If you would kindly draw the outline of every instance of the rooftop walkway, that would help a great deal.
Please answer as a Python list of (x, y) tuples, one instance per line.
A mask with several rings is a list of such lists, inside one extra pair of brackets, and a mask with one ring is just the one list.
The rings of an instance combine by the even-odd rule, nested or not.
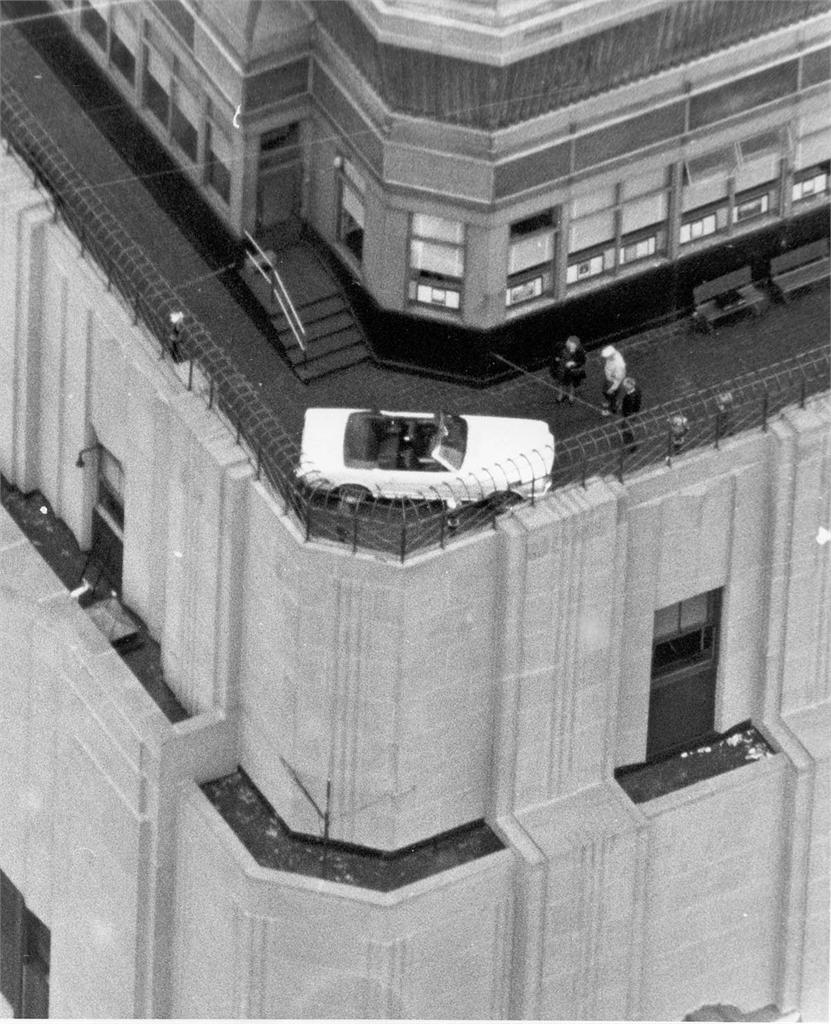
[[(2, 73), (22, 97), (34, 117), (87, 181), (96, 202), (106, 205), (179, 296), (276, 413), (289, 435), (299, 436), (306, 407), (327, 405), (425, 410), (446, 409), (456, 412), (533, 417), (548, 420), (560, 441), (600, 424), (601, 360), (590, 353), (587, 379), (576, 406), (558, 405), (546, 370), (522, 371), (487, 388), (443, 381), (366, 362), (304, 385), (270, 338), (267, 318), (231, 266), (238, 253), (216, 218), (166, 157), (129, 108), (72, 41), (56, 16), (21, 27), (5, 21), (2, 33)], [(708, 335), (692, 330), (687, 319), (647, 330), (618, 344), (641, 387), (646, 409), (749, 372), (757, 373), (779, 361), (828, 343), (829, 315), (827, 288), (821, 285), (783, 305), (769, 300), (762, 316), (730, 321)], [(447, 344), (444, 327), (425, 322), (421, 328), (433, 345)], [(3, 5), (6, 12), (19, 10), (20, 5)], [(40, 36), (37, 49), (27, 34)], [(48, 63), (39, 50), (52, 55)]]

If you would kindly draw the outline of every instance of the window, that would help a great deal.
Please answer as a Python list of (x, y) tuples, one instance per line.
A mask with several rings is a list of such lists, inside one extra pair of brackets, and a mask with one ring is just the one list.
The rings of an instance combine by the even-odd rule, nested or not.
[(48, 1018), (50, 947), (50, 931), (25, 905), (22, 895), (7, 876), (0, 870), (0, 992), (10, 1005), (15, 1018)]
[(554, 211), (548, 210), (510, 225), (510, 229), (506, 299), (506, 305), (509, 306), (538, 297), (553, 290), (556, 225), (556, 215)]
[(201, 118), (199, 103), (195, 96), (180, 83), (176, 81), (171, 103), (171, 111), (170, 134), (173, 140), (191, 161), (195, 162), (197, 158), (198, 134), (198, 128)]
[(84, 570), (84, 577), (97, 584), (100, 579), (105, 579), (109, 587), (118, 594), (121, 590), (122, 579), (124, 522), (124, 476), (121, 464), (107, 449), (100, 445), (97, 449), (97, 486), (96, 501), (92, 513), (92, 539)]
[(365, 214), (365, 197), (366, 181), (351, 161), (342, 157), (340, 183), (340, 211), (338, 227), (338, 238), (359, 262), (362, 260)]
[(112, 8), (111, 13), (110, 38), (110, 63), (130, 85), (134, 85), (135, 81), (136, 55), (139, 51), (137, 23), (133, 20), (136, 16), (129, 5), (119, 4)]
[(734, 223), (740, 223), (763, 215), (769, 211), (769, 196), (766, 192), (762, 194), (747, 198), (741, 198), (737, 196), (733, 212)]
[(649, 715), (647, 734), (647, 759), (651, 760), (693, 745), (711, 735), (714, 729), (715, 689), (721, 592), (715, 589), (655, 611), (654, 618)]
[(98, 494), (96, 508), (107, 520), (119, 537), (123, 537), (124, 517), (124, 477), (121, 465), (117, 459), (105, 448), (101, 447), (99, 451), (98, 466)]
[(180, 0), (154, 0), (154, 5), (162, 14), (166, 20), (188, 47), (192, 49), (194, 42), (194, 31), (195, 27), (194, 18)]
[(81, 27), (94, 41), (102, 51), (107, 52), (108, 23), (105, 16), (106, 12), (106, 5), (99, 11), (100, 1), (96, 6), (87, 0), (82, 0), (81, 7)]
[(111, 63), (128, 82), (133, 86), (135, 79), (135, 58), (133, 54), (115, 32), (111, 32), (110, 55)]
[(215, 193), (226, 203), (230, 202), (231, 180), (231, 144), (227, 137), (210, 122), (207, 127), (207, 141), (206, 180)]
[(144, 89), (143, 102), (145, 106), (166, 129), (168, 127), (169, 107), (170, 72), (160, 57), (153, 49), (145, 49), (146, 60), (144, 78)]
[(798, 202), (820, 196), (829, 191), (829, 174), (828, 167), (817, 166), (809, 169), (797, 172), (792, 189), (792, 202)]
[(293, 122), (264, 133), (260, 137), (259, 171), (262, 171), (299, 158), (299, 122)]
[(599, 275), (604, 272), (606, 265), (606, 257), (605, 253), (601, 253), (592, 256), (588, 256), (584, 259), (579, 259), (575, 262), (569, 261), (567, 269), (567, 284), (573, 284), (581, 280)]
[(460, 222), (423, 214), (412, 214), (410, 249), (410, 275), (409, 297), (411, 301), (444, 307), (451, 310), (459, 310), (465, 263), (464, 240), (464, 225)]
[(717, 218), (715, 212), (696, 219), (687, 221), (681, 225), (680, 232), (680, 243), (685, 244), (717, 232)]
[(665, 252), (667, 232), (662, 225), (657, 225), (652, 228), (621, 239), (621, 247), (619, 253), (619, 261), (620, 265), (630, 264)]
[(616, 249), (618, 245), (616, 238), (616, 215), (617, 189), (609, 188), (579, 196), (572, 200), (571, 217), (568, 233), (568, 259), (566, 271), (566, 285), (572, 285), (614, 270)]

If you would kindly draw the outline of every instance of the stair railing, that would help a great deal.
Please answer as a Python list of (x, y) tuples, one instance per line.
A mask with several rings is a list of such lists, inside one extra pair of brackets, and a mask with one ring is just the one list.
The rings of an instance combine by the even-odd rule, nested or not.
[(247, 230), (245, 232), (246, 238), (256, 251), (256, 257), (250, 252), (246, 251), (246, 257), (260, 274), (266, 279), (270, 286), (272, 298), (276, 299), (298, 345), (306, 358), (307, 352), (305, 340), (306, 332), (287, 290), (276, 268), (267, 254), (260, 246)]

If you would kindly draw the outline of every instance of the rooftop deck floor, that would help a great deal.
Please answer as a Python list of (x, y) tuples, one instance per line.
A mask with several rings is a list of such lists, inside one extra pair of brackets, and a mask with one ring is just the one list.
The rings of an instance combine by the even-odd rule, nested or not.
[[(306, 407), (326, 405), (424, 410), (446, 409), (461, 413), (517, 416), (546, 419), (560, 440), (599, 425), (600, 421), (602, 370), (600, 356), (590, 353), (587, 379), (574, 406), (555, 404), (556, 392), (546, 370), (520, 372), (487, 388), (438, 380), (428, 376), (365, 363), (304, 386), (268, 338), (254, 303), (233, 270), (226, 270), (231, 244), (214, 215), (136, 119), (136, 115), (53, 18), (28, 27), (41, 37), (36, 48), (19, 27), (6, 22), (2, 34), (2, 69), (51, 137), (88, 181), (97, 198), (109, 207), (189, 307), (205, 325), (290, 431), (298, 437)], [(822, 285), (794, 298), (788, 305), (769, 300), (762, 316), (737, 318), (707, 335), (693, 329), (686, 319), (631, 336), (618, 344), (642, 389), (645, 409), (750, 371), (757, 372), (785, 358), (827, 343), (829, 335), (828, 289)], [(435, 345), (447, 344), (443, 325), (425, 321), (423, 328)], [(159, 152), (148, 158), (153, 145)]]

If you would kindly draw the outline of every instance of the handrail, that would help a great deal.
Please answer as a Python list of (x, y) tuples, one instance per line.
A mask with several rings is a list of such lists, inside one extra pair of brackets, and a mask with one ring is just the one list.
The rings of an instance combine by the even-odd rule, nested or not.
[[(162, 347), (178, 361), (189, 361), (186, 387), (193, 388), (194, 365), (205, 380), (202, 396), (228, 423), (246, 453), (258, 480), (262, 479), (282, 501), (284, 511), (297, 517), (305, 539), (346, 544), (355, 552), (363, 550), (397, 560), (446, 546), (454, 540), (493, 526), (499, 513), (508, 511), (517, 500), (513, 495), (493, 494), (486, 500), (451, 513), (428, 482), (422, 498), (386, 503), (375, 495), (351, 509), (349, 515), (319, 487), (304, 487), (295, 475), (300, 457), (299, 436), (240, 371), (226, 349), (188, 309), (186, 303), (51, 138), (5, 76), (1, 76), (0, 117), (5, 144), (31, 169), (33, 182), (53, 198), (53, 218), (60, 218), (79, 240), (81, 256), (89, 254), (132, 311), (134, 323), (141, 319)], [(535, 497), (552, 487), (587, 486), (589, 478), (617, 477), (620, 481), (639, 470), (662, 465), (691, 450), (720, 446), (730, 437), (750, 429), (765, 429), (786, 407), (803, 406), (811, 395), (828, 392), (831, 355), (825, 343), (776, 363), (710, 387), (676, 395), (674, 399), (631, 417), (628, 424), (615, 420), (558, 440), (553, 472), (535, 480)], [(174, 354), (168, 343), (169, 311), (185, 311), (185, 329)], [(681, 434), (673, 433), (670, 423), (679, 415), (685, 426)]]
[(305, 354), (307, 350), (303, 339), (307, 334), (287, 290), (279, 274), (268, 255), (260, 246), (246, 229), (245, 235), (260, 257), (269, 268), (271, 273), (270, 278), (262, 266), (250, 253), (246, 254), (254, 266), (272, 286), (272, 293), (277, 300), (298, 345)]

